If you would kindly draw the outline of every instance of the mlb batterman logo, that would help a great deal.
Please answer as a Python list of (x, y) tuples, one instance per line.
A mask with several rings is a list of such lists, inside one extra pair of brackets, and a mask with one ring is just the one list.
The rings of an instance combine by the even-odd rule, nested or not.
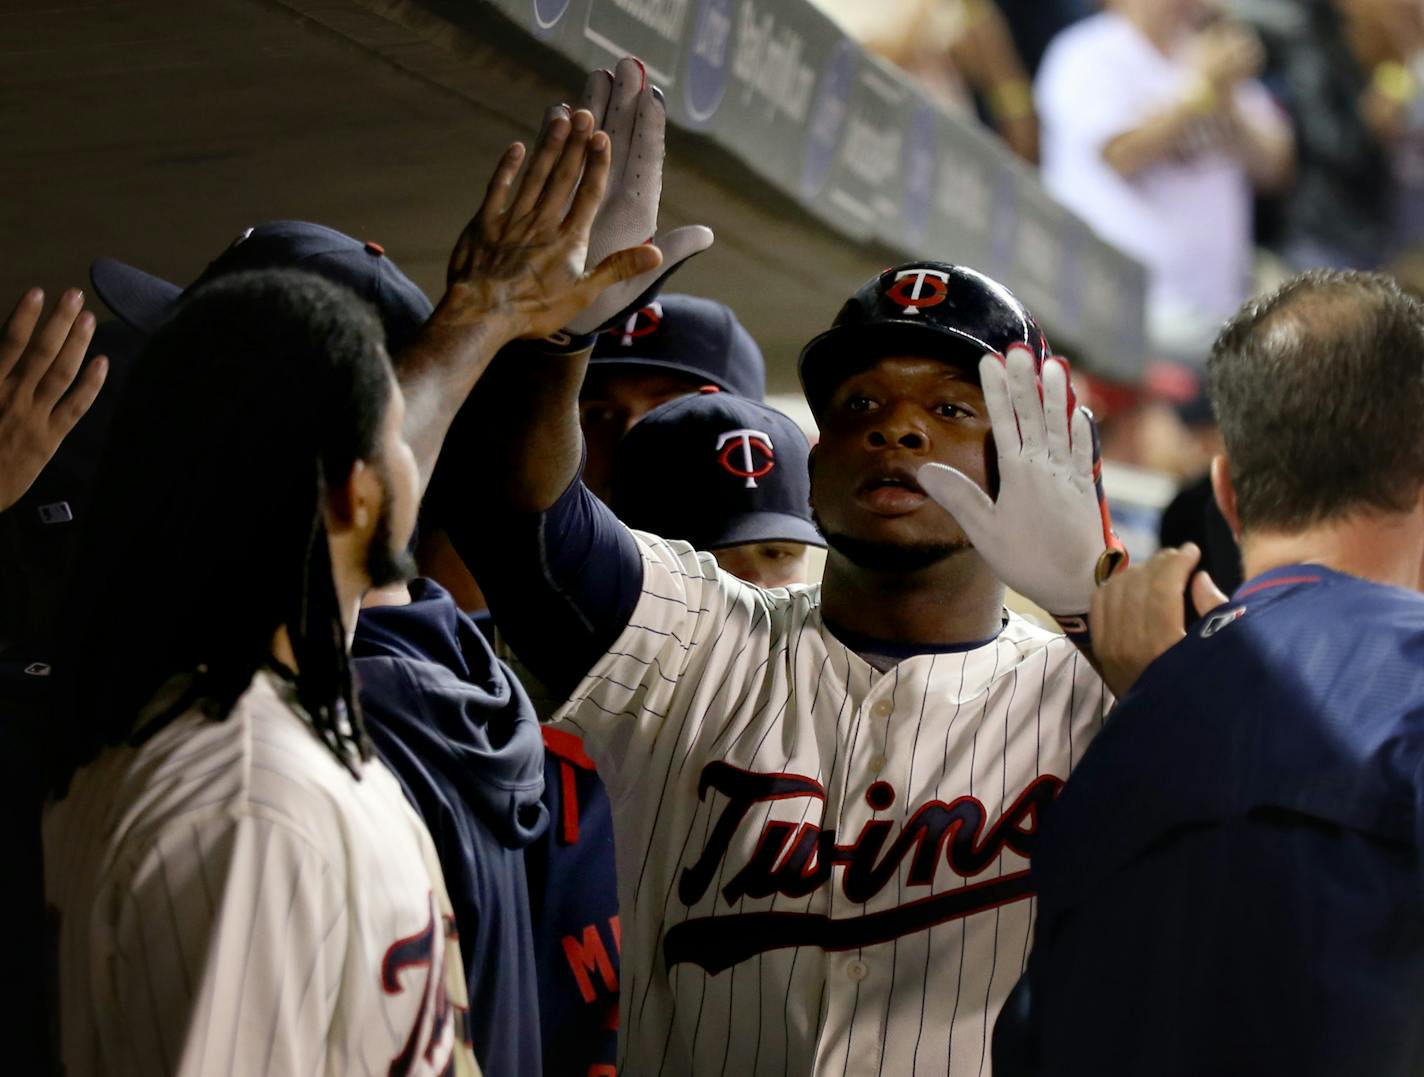
[(663, 309), (659, 301), (655, 301), (629, 315), (621, 329), (611, 328), (606, 332), (618, 335), (622, 347), (631, 347), (634, 340), (647, 336), (657, 331), (663, 318)]
[(716, 443), (719, 465), (730, 474), (745, 479), (745, 487), (749, 489), (757, 487), (756, 479), (763, 477), (772, 471), (775, 465), (772, 441), (769, 435), (762, 431), (750, 429), (736, 429), (720, 434)]
[(897, 271), (895, 282), (885, 293), (887, 298), (904, 308), (905, 314), (916, 315), (921, 309), (935, 306), (947, 299), (949, 274), (944, 271), (918, 267)]

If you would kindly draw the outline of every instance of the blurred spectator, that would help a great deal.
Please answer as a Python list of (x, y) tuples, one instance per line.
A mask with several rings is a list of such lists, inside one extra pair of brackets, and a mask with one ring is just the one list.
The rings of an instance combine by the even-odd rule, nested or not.
[(843, 0), (815, 0), (857, 41), (910, 74), (938, 101), (953, 110), (971, 112), (977, 95), (994, 128), (1016, 154), (1030, 161), (1038, 161), (1038, 128), (1027, 71), (1018, 53), (1006, 19), (993, 0)]
[(1043, 125), (1044, 181), (1049, 191), (1086, 219), (1103, 237), (1146, 263), (1150, 274), (1148, 309), (1149, 343), (1156, 355), (1200, 367), (1218, 326), (1247, 296), (1252, 268), (1252, 192), (1279, 189), (1290, 177), (1293, 154), (1289, 129), (1276, 106), (1254, 78), (1262, 63), (1262, 50), (1251, 31), (1221, 19), (1202, 25), (1209, 11), (1201, 0), (1109, 0), (1108, 9), (1068, 28), (1050, 46), (1037, 77), (1035, 95)]
[(1297, 180), (1272, 210), (1264, 238), (1295, 269), (1329, 266), (1375, 268), (1424, 232), (1417, 211), (1398, 196), (1412, 188), (1416, 202), (1424, 182), (1424, 157), (1411, 111), (1418, 85), (1407, 65), (1417, 53), (1423, 32), (1418, 0), (1307, 0), (1303, 3), (1250, 0), (1239, 9), (1259, 29), (1267, 49), (1267, 81), (1290, 114), (1298, 148)]

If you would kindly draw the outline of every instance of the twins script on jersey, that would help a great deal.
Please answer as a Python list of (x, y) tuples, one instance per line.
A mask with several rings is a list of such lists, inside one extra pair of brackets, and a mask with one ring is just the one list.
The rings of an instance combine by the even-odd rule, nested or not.
[(45, 822), (46, 893), (57, 916), (61, 1055), (69, 1077), (93, 1074), (212, 1074), (216, 1073), (436, 1075), (478, 1073), (465, 1034), (466, 987), (448, 899), (430, 837), (385, 766), (375, 759), (362, 767), (359, 782), (342, 767), (293, 708), (285, 683), (263, 671), (224, 722), (211, 721), (194, 711), (178, 718), (140, 746), (110, 749), (76, 775), (65, 798), (48, 811)]
[(996, 639), (960, 651), (913, 656), (880, 673), (837, 640), (820, 619), (818, 588), (763, 591), (732, 579), (685, 545), (637, 534), (644, 561), (643, 594), (628, 627), (557, 716), (581, 733), (608, 786), (614, 809), (623, 928), (622, 1067), (625, 1077), (653, 1074), (950, 1074), (954, 1077), (987, 1073), (992, 1021), (1024, 966), (1034, 918), (1027, 863), (1039, 817), (1100, 725), (1112, 698), (1069, 642), (1010, 614)]

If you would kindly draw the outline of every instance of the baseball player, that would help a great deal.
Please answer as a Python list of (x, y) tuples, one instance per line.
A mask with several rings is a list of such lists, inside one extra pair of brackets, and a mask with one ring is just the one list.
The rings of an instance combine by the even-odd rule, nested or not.
[[(1085, 613), (1106, 539), (1093, 482), (1089, 421), (1069, 408), (1066, 376), (1028, 312), (1000, 284), (964, 267), (918, 262), (888, 270), (866, 284), (801, 356), (802, 381), (822, 432), (812, 464), (812, 500), (830, 549), (822, 587), (764, 591), (744, 585), (686, 544), (627, 531), (578, 482), (580, 358), (501, 356), (466, 411), (490, 471), (489, 502), (451, 533), (482, 579), (489, 564), (491, 609), (515, 650), (546, 682), (573, 690), (557, 718), (579, 733), (611, 792), (617, 841), (623, 956), (621, 1018), (623, 1073), (979, 1073), (987, 1066), (989, 1027), (1027, 955), (1033, 911), (1027, 868), (1038, 819), (1101, 724), (1112, 698), (1073, 643), (1003, 610), (1005, 581), (1055, 614)], [(931, 487), (960, 514), (952, 518), (925, 492)], [(987, 447), (992, 415), (998, 460)]]
[(806, 582), (809, 547), (826, 545), (811, 519), (807, 439), (793, 421), (772, 407), (726, 393), (707, 391), (667, 403), (651, 411), (624, 436), (615, 453), (610, 507), (624, 524), (633, 529), (683, 539), (698, 549), (710, 551), (722, 569), (747, 582), (770, 588)]
[(1132, 690), (1073, 776), (1043, 829), (1032, 867), (1041, 903), (1030, 970), (996, 1031), (995, 1073), (1072, 1075), (1339, 1074), (1403, 1075), (1424, 1072), (1424, 898), (1419, 871), (1424, 844), (1424, 565), (1424, 455), (1418, 417), (1424, 405), (1424, 306), (1383, 275), (1314, 271), (1247, 305), (1223, 330), (1209, 362), (1211, 392), (1226, 444), (1212, 468), (1217, 502), (1242, 543), (1245, 582), (1227, 601), (1200, 572), (1193, 579), (1193, 599), (1206, 616), (1183, 635), (1183, 590), (1200, 556), (1194, 546), (1167, 552), (1105, 587), (1092, 606), (1095, 639), (1111, 684)]
[(614, 251), (585, 268), (596, 207), (619, 191), (609, 180), (612, 142), (587, 113), (555, 109), (518, 182), (524, 150), (516, 144), (499, 161), (484, 204), (453, 250), (447, 290), (428, 323), (391, 369), (375, 322), (347, 293), (312, 275), (272, 272), (214, 280), (186, 298), (135, 366), (114, 430), (75, 595), (90, 613), (77, 627), (69, 673), (77, 694), (53, 746), (62, 796), (45, 817), (46, 891), (56, 914), (60, 1052), (67, 1072), (475, 1072), (462, 1030), (463, 977), (429, 836), (367, 744), (349, 677), (345, 642), (363, 589), (401, 577), (418, 494), (458, 405), (497, 351), (517, 336), (541, 337), (603, 309), (590, 329), (632, 307), (669, 265), (654, 247)]
[(479, 381), (461, 415), (464, 437), (486, 466), (480, 502), (446, 527), (483, 583), (499, 628), (538, 676), (573, 693), (557, 717), (579, 734), (608, 786), (614, 814), (621, 921), (620, 1069), (626, 1073), (978, 1073), (987, 1066), (989, 1027), (1026, 957), (1033, 910), (1027, 868), (1038, 817), (1101, 724), (1111, 696), (1072, 642), (1004, 611), (1005, 583), (1078, 628), (1108, 546), (1095, 480), (1089, 419), (1071, 406), (1064, 363), (1052, 360), (1035, 321), (1004, 286), (964, 267), (920, 262), (888, 270), (866, 284), (801, 356), (801, 378), (822, 433), (812, 464), (812, 502), (830, 548), (822, 587), (764, 591), (732, 578), (686, 544), (627, 531), (578, 479), (582, 450), (577, 400), (592, 339), (567, 333), (500, 356)]
[[(57, 915), (59, 1059), (69, 1073), (345, 1072), (377, 1066), (410, 1073), (477, 1072), (463, 1033), (464, 975), (450, 930), (450, 909), (428, 835), (387, 770), (372, 762), (345, 673), (341, 609), (367, 585), (399, 574), (398, 542), (409, 532), (417, 469), (401, 437), (403, 412), (374, 320), (349, 294), (312, 275), (273, 272), (229, 277), (197, 291), (137, 359), (110, 436), (82, 565), (101, 637), (83, 637), (73, 663), (76, 751), (110, 742), (74, 774), (44, 820), (46, 895)], [(160, 579), (158, 567), (174, 575), (166, 592), (126, 602), (116, 588)], [(270, 508), (245, 525), (230, 518), (229, 499), (257, 498), (260, 487)], [(329, 473), (342, 501), (318, 502), (321, 473)], [(317, 433), (309, 422), (319, 400), (334, 417)], [(110, 635), (120, 614), (128, 637)]]
[(615, 451), (623, 436), (654, 407), (710, 386), (759, 402), (765, 395), (765, 365), (760, 349), (729, 307), (708, 298), (666, 293), (610, 327), (597, 337), (580, 394), (580, 416), (588, 456), (585, 466), (586, 484), (607, 502)]

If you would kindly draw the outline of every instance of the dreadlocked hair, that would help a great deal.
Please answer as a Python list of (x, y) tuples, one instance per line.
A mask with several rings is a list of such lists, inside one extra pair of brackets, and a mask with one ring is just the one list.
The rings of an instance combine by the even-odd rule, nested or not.
[[(195, 707), (212, 720), (225, 720), (264, 666), (278, 674), (324, 744), (355, 776), (371, 749), (356, 702), (325, 523), (328, 483), (344, 483), (358, 460), (379, 464), (380, 436), (395, 384), (376, 318), (353, 294), (309, 273), (278, 270), (233, 275), (204, 285), (187, 298), (136, 359), (114, 422), (68, 606), (74, 628), (61, 672), (72, 690), (55, 723), (54, 782), (62, 787), (74, 769), (108, 745), (139, 742)], [(280, 668), (271, 654), (274, 635), (285, 626), (297, 669)]]

